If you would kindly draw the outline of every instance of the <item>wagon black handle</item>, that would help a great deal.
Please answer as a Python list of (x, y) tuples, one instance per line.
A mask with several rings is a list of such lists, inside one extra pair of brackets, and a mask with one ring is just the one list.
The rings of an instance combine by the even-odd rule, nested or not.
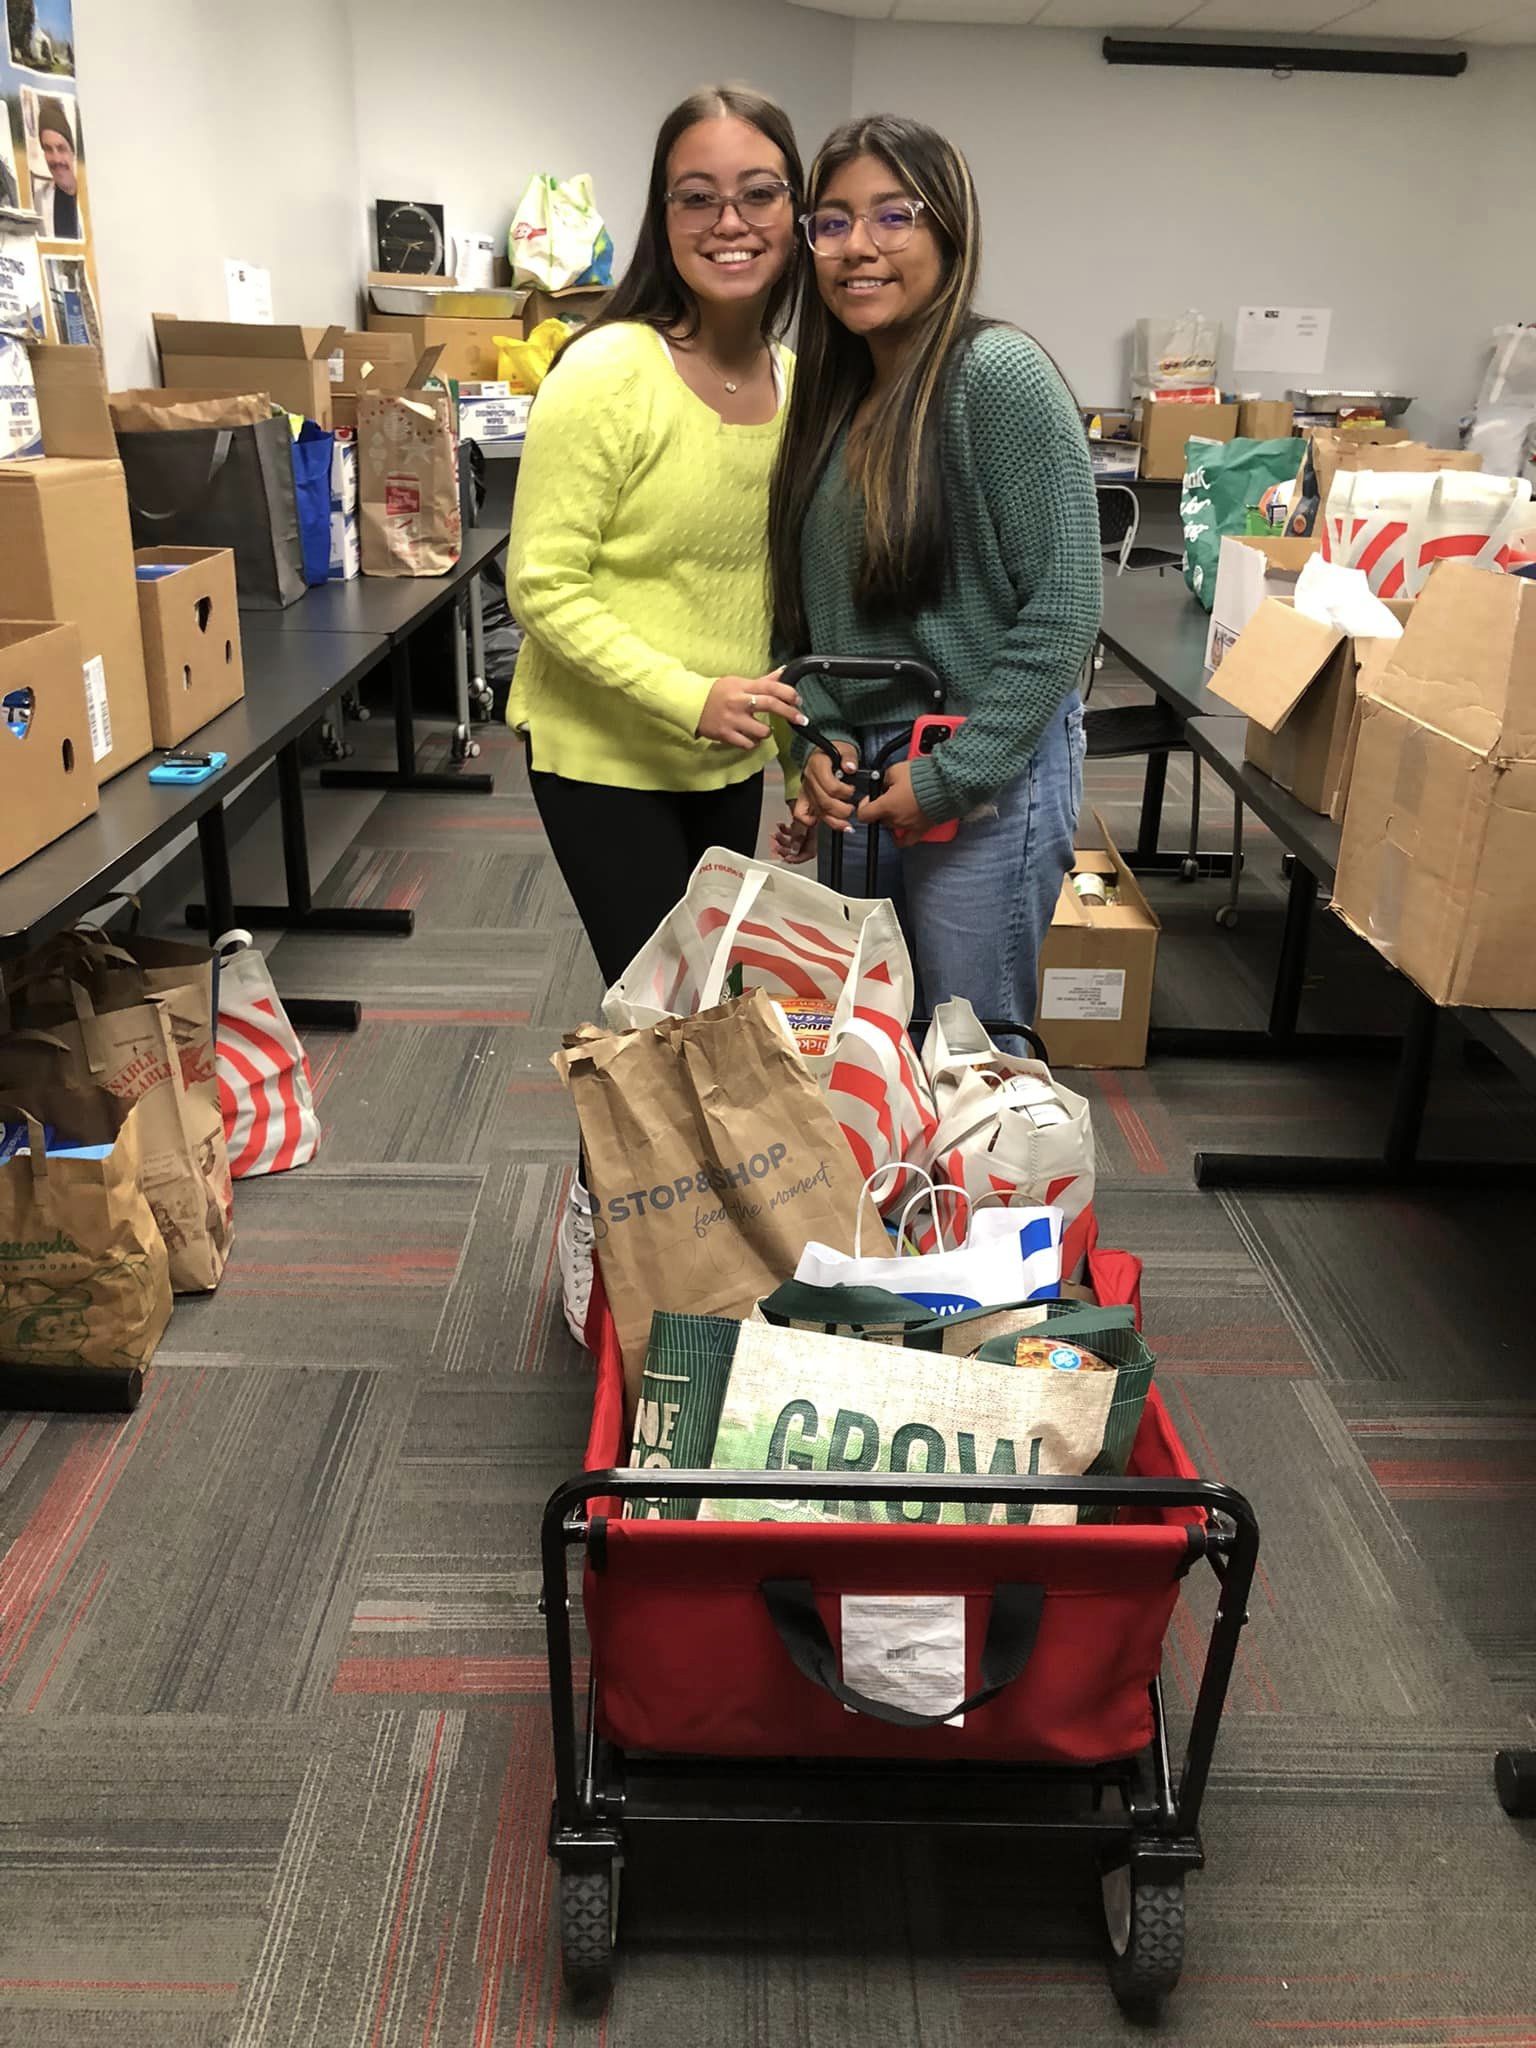
[(838, 657), (809, 655), (792, 660), (782, 670), (781, 680), (787, 687), (796, 688), (802, 679), (819, 675), (854, 680), (887, 680), (914, 683), (929, 696), (933, 713), (943, 712), (945, 705), (945, 687), (939, 676), (929, 665), (912, 659), (857, 656)]
[(1036, 1645), (1046, 1591), (1039, 1585), (1005, 1583), (995, 1586), (980, 1662), (981, 1687), (944, 1712), (921, 1715), (865, 1695), (845, 1683), (838, 1673), (838, 1659), (817, 1607), (811, 1583), (805, 1580), (762, 1581), (760, 1589), (777, 1633), (796, 1668), (845, 1707), (894, 1726), (913, 1729), (936, 1728), (991, 1701), (1022, 1674)]

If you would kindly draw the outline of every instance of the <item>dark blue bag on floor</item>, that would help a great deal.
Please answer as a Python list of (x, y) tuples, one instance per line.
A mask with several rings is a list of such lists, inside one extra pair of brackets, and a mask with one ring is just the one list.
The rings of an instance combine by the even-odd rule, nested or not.
[(305, 581), (311, 585), (325, 584), (329, 579), (330, 549), (331, 480), (334, 434), (307, 420), (292, 445), (293, 471)]

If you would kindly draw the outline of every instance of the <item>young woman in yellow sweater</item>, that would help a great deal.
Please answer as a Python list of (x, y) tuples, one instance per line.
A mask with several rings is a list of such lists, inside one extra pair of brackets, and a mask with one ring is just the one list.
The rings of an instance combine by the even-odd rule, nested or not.
[[(766, 562), (768, 494), (793, 362), (775, 338), (793, 300), (798, 270), (795, 212), (803, 178), (790, 120), (773, 102), (741, 88), (721, 87), (691, 95), (661, 124), (635, 257), (603, 314), (565, 350), (531, 411), (518, 485), (507, 574), (509, 606), (525, 632), (507, 717), (528, 739), (531, 788), (555, 856), (607, 983), (612, 983), (682, 894), (697, 859), (714, 843), (751, 855), (757, 844), (770, 717), (799, 721), (797, 697), (769, 669), (770, 623)], [(590, 1288), (590, 1215), (579, 1183), (559, 1236), (567, 1318), (579, 1338)], [(804, 835), (780, 831), (793, 855), (804, 851)]]

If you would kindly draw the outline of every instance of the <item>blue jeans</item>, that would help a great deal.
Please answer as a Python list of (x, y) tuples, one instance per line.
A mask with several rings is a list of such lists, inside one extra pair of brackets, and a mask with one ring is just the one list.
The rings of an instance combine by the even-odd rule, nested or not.
[[(1076, 823), (1082, 797), (1085, 742), (1081, 701), (1074, 690), (1035, 751), (1027, 769), (997, 795), (992, 813), (962, 823), (953, 841), (897, 848), (888, 833), (880, 834), (877, 894), (893, 899), (918, 977), (918, 1015), (930, 1016), (934, 1005), (956, 995), (969, 999), (979, 1017), (1029, 1024), (1034, 1020), (1038, 987), (1038, 955), (1058, 901), (1062, 876), (1071, 868)], [(843, 891), (856, 897), (865, 894), (866, 832), (855, 826), (844, 838)], [(861, 737), (866, 759), (902, 728), (892, 726), (866, 730)], [(820, 878), (828, 880), (828, 833), (822, 832)], [(1009, 1052), (1027, 1053), (1025, 1042), (1005, 1037), (998, 1041)]]

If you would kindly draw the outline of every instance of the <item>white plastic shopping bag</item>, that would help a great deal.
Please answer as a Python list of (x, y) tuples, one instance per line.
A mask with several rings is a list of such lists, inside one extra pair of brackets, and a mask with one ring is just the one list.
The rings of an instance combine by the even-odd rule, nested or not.
[(936, 1006), (922, 1052), (938, 1120), (922, 1162), (936, 1181), (963, 1189), (975, 1205), (987, 1200), (1059, 1208), (1065, 1223), (1063, 1265), (1066, 1275), (1075, 1276), (1092, 1241), (1096, 1149), (1088, 1100), (1061, 1085), (1044, 1063), (1001, 1053), (965, 998), (956, 998)]
[(1455, 558), (1476, 567), (1503, 568), (1513, 559), (1513, 544), (1528, 520), (1532, 491), (1528, 480), (1451, 470), (1391, 472), (1339, 471), (1330, 492), (1322, 533), (1323, 557), (1365, 572), (1372, 591), (1382, 598), (1416, 598), (1436, 561)]
[(591, 267), (605, 226), (596, 206), (591, 177), (585, 173), (563, 180), (547, 173), (531, 178), (516, 209), (509, 232), (509, 254), (515, 285), (557, 292), (573, 285)]
[[(939, 1199), (947, 1194), (970, 1211), (964, 1241), (923, 1254), (900, 1255), (888, 1249), (879, 1255), (864, 1255), (862, 1243), (863, 1207), (852, 1255), (813, 1241), (805, 1246), (793, 1278), (817, 1286), (872, 1286), (897, 1294), (941, 1316), (1059, 1297), (1062, 1272), (1063, 1217), (1059, 1209), (1047, 1206), (1027, 1208), (976, 1207), (959, 1189), (934, 1188), (931, 1183), (905, 1202), (897, 1232), (897, 1244), (904, 1243), (911, 1214), (920, 1205), (946, 1206)], [(876, 1196), (877, 1188), (868, 1184), (865, 1191)]]
[(311, 1075), (306, 1053), (281, 1003), (262, 954), (253, 945), (249, 931), (232, 930), (217, 941), (218, 967), (217, 1063), (219, 1092), (232, 1178), (257, 1177), (303, 1165), (314, 1157), (320, 1142), (320, 1122), (314, 1106)]
[(604, 998), (603, 1019), (614, 1029), (632, 1029), (702, 1009), (758, 986), (776, 1003), (833, 1109), (860, 1170), (866, 1177), (899, 1161), (920, 1158), (936, 1122), (928, 1085), (908, 1032), (916, 986), (907, 949), (890, 901), (847, 898), (806, 876), (717, 847), (704, 853), (684, 896)]

